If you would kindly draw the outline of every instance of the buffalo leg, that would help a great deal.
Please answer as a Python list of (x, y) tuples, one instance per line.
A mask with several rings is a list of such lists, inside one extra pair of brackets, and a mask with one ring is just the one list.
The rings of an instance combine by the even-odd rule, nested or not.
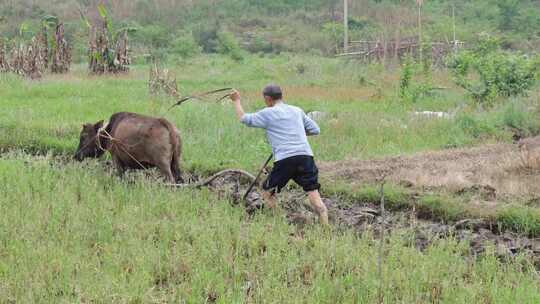
[(171, 183), (174, 184), (176, 183), (174, 176), (171, 171), (170, 164), (168, 163), (161, 163), (158, 165), (157, 166), (164, 177), (167, 180)]
[(113, 156), (113, 162), (117, 170), (117, 173), (120, 178), (122, 178), (123, 177), (126, 170), (126, 168), (121, 160), (117, 156)]

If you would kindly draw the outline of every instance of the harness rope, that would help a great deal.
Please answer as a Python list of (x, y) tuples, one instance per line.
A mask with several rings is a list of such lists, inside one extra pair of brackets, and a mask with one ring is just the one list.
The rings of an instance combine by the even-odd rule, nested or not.
[[(96, 136), (96, 142), (98, 146), (102, 151), (106, 151), (106, 149), (102, 147), (99, 138), (105, 138), (110, 140), (113, 146), (115, 142), (119, 144), (114, 147), (118, 147), (125, 153), (143, 169), (146, 170), (147, 168), (141, 163), (131, 154), (123, 147), (124, 144), (119, 140), (110, 135), (110, 133), (104, 128), (100, 128)], [(102, 132), (106, 133), (105, 134), (104, 136), (101, 132)]]
[[(96, 144), (99, 149), (104, 152), (108, 150), (107, 149), (103, 147), (101, 143), (100, 138), (105, 138), (110, 140), (113, 145), (116, 142), (120, 144), (115, 147), (118, 147), (125, 153), (141, 167), (141, 168), (146, 170), (147, 168), (143, 165), (131, 154), (123, 147), (124, 144), (119, 140), (110, 135), (111, 134), (107, 131), (105, 130), (106, 126), (104, 126), (99, 129), (97, 133), (92, 140), (91, 140), (77, 151), (76, 155), (86, 148), (93, 142), (95, 141)], [(101, 134), (104, 131), (105, 135)]]
[[(223, 170), (213, 175), (209, 178), (200, 182), (193, 184), (166, 184), (167, 186), (180, 187), (193, 187), (198, 188), (209, 185), (212, 182), (217, 178), (222, 175), (230, 173), (235, 173), (239, 175), (243, 175), (249, 178), (252, 182), (248, 190), (243, 198), (244, 200), (253, 188), (257, 180), (261, 176), (262, 170), (271, 159), (271, 156), (265, 164), (257, 176), (253, 176), (248, 172), (243, 170), (235, 169), (229, 169)], [(131, 154), (123, 147), (124, 143), (117, 139), (112, 136), (106, 129), (107, 124), (99, 129), (97, 133), (91, 141), (90, 141), (77, 152), (85, 148), (95, 140), (97, 147), (104, 152), (108, 150), (103, 147), (101, 143), (100, 138), (105, 138), (110, 140), (112, 144), (118, 143), (117, 147), (118, 147), (140, 166), (143, 169), (148, 169), (141, 163)]]

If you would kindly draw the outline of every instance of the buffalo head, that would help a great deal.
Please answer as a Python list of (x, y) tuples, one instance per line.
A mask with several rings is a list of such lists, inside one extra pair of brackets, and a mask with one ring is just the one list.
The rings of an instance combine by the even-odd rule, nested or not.
[(98, 135), (99, 130), (103, 127), (103, 120), (94, 124), (88, 123), (83, 125), (82, 130), (80, 134), (80, 140), (79, 145), (77, 151), (74, 156), (75, 160), (81, 161), (85, 158), (90, 157), (97, 158), (104, 154), (105, 151), (97, 144), (99, 140)]

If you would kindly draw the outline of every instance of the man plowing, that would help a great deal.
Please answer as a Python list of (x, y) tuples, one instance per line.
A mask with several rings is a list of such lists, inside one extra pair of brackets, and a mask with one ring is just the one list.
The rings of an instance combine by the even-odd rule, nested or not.
[(234, 90), (230, 97), (233, 102), (237, 118), (244, 124), (250, 127), (261, 128), (265, 129), (268, 141), (272, 147), (274, 158), (274, 164), (272, 172), (263, 184), (263, 199), (269, 208), (276, 208), (277, 204), (276, 196), (287, 184), (292, 179), (306, 191), (311, 205), (318, 214), (321, 224), (328, 225), (328, 211), (322, 200), (319, 192), (320, 186), (318, 182), (318, 169), (314, 161), (312, 150), (306, 136), (317, 135), (321, 132), (316, 122), (307, 116), (300, 108), (286, 104), (283, 100), (283, 96), (281, 88), (275, 85), (267, 85), (263, 91), (263, 96), (266, 108), (255, 113), (244, 113), (239, 92)]

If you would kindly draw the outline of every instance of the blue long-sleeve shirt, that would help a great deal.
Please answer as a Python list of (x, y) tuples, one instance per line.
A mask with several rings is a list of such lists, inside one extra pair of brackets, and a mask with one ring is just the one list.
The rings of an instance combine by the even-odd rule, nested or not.
[(246, 114), (241, 118), (241, 122), (247, 126), (265, 129), (268, 141), (272, 147), (274, 155), (274, 160), (277, 161), (294, 156), (303, 155), (313, 156), (312, 150), (307, 139), (307, 136), (320, 134), (320, 129), (316, 122), (307, 116), (302, 109), (280, 102), (279, 102), (272, 107), (268, 107), (255, 113)]

